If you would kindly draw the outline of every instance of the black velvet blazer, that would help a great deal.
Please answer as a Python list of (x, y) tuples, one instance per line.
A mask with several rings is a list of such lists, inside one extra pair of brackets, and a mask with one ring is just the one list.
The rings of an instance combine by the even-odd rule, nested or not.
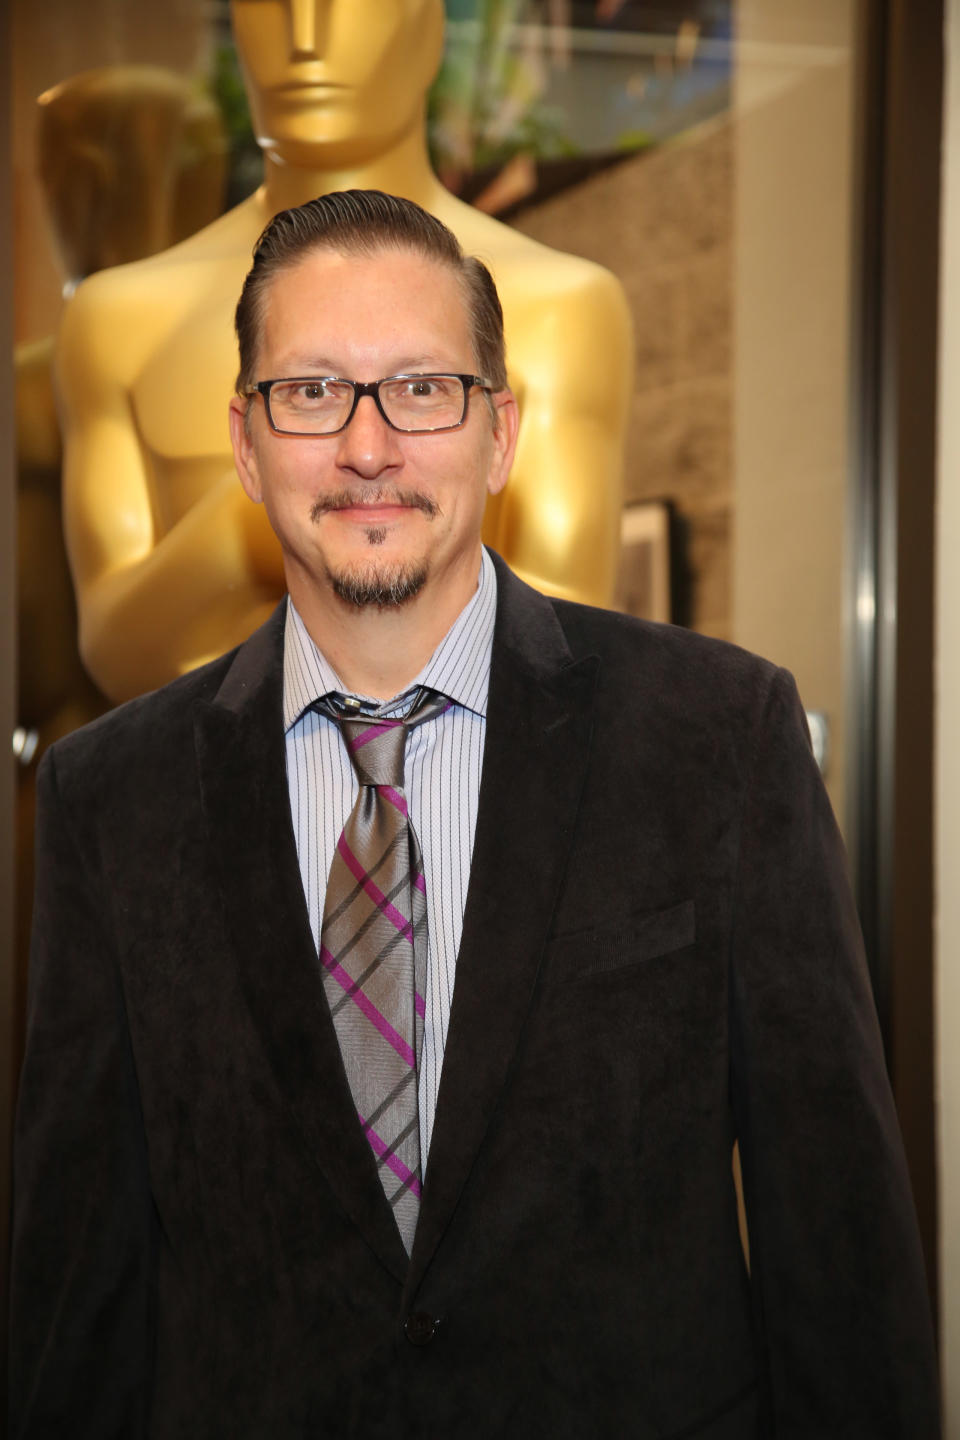
[[(235, 653), (109, 715), (54, 747), (44, 764), (28, 1045), (18, 1116), (11, 1350), (14, 1437), (400, 1440), (532, 1440), (757, 1440), (757, 1436), (925, 1440), (939, 1433), (930, 1321), (912, 1205), (842, 853), (790, 676), (742, 651), (686, 632), (542, 598), (498, 566), (499, 601), (476, 843), (438, 1109), (413, 1257), (408, 1263), (355, 1115), (322, 986), (300, 881), (283, 764), (281, 611)], [(734, 1138), (740, 1140), (750, 1235), (750, 1273), (741, 1254), (730, 1160)]]

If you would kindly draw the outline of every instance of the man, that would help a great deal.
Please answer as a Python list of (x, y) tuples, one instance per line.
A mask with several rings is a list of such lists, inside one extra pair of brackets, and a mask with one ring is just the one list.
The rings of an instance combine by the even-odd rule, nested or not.
[[(935, 1372), (923, 1275), (908, 1186), (839, 843), (789, 676), (731, 646), (537, 595), (480, 548), (483, 501), (506, 483), (517, 429), (493, 282), (436, 219), (379, 192), (342, 192), (276, 217), (262, 237), (237, 313), (242, 369), (230, 421), (242, 487), (264, 507), (282, 546), (290, 601), (240, 649), (60, 743), (46, 764), (29, 1040), (20, 1101), (13, 1273), (15, 1436), (433, 1437), (931, 1437), (938, 1433)], [(730, 1149), (740, 1142), (750, 1241), (749, 1274), (739, 1240)]]

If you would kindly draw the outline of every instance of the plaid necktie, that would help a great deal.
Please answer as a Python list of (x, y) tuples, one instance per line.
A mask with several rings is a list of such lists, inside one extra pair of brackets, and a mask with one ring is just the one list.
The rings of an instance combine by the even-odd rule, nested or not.
[(421, 1179), (417, 1076), (425, 1010), (427, 942), (426, 896), (421, 853), (404, 796), (404, 751), (407, 730), (447, 710), (452, 701), (434, 691), (421, 691), (407, 716), (393, 720), (347, 713), (328, 696), (315, 707), (338, 720), (361, 788), (337, 845), (327, 885), (320, 949), (326, 991), (351, 1090), (363, 1129), (377, 1158), (380, 1178), (409, 1255), (418, 1218)]

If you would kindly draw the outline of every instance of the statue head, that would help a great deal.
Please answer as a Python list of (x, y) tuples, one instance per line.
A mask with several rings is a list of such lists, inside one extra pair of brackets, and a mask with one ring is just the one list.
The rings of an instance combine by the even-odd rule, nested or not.
[(263, 149), (282, 162), (298, 166), (347, 167), (373, 159), (423, 123), (425, 96), (442, 59), (444, 10), (442, 0), (231, 0), (234, 37), (245, 78), (255, 133)]

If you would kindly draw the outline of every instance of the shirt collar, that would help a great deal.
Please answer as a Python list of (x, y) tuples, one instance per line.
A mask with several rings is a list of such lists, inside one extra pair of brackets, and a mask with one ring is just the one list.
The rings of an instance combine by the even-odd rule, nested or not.
[[(486, 716), (497, 594), (496, 575), (491, 559), (484, 548), (476, 591), (404, 695), (422, 686), (439, 691), (457, 703), (482, 716)], [(314, 642), (293, 603), (288, 596), (284, 641), (283, 717), (285, 731), (289, 730), (315, 701), (332, 692), (345, 693), (345, 688), (331, 665)], [(393, 702), (387, 702), (379, 708), (388, 712)]]

